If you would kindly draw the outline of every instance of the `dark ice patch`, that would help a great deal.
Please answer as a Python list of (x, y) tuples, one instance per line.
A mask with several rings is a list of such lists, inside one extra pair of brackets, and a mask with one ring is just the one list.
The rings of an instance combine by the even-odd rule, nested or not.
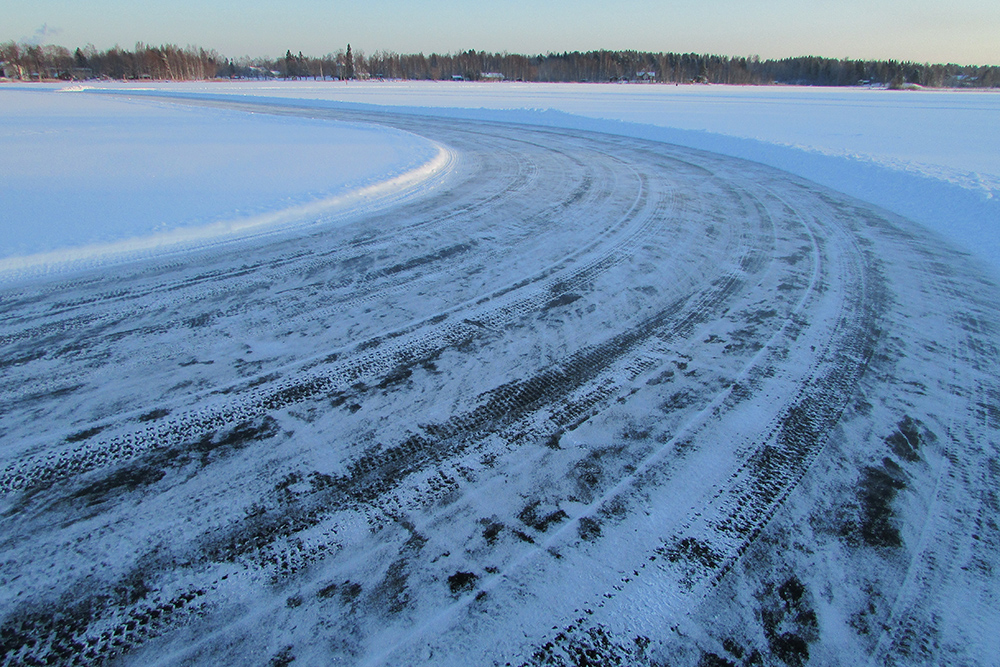
[(170, 410), (158, 408), (143, 414), (138, 417), (139, 420), (145, 422), (157, 420), (170, 414)]
[(722, 562), (722, 556), (711, 548), (707, 543), (692, 537), (686, 537), (669, 546), (657, 551), (671, 562), (690, 562), (699, 564), (709, 569), (714, 569)]
[(239, 449), (253, 442), (264, 440), (276, 436), (279, 430), (276, 420), (268, 415), (261, 419), (244, 421), (237, 424), (226, 430), (207, 434), (191, 445), (191, 449), (202, 454), (208, 454), (218, 449), (225, 448)]
[(493, 545), (496, 541), (497, 537), (504, 528), (504, 523), (493, 520), (483, 519), (479, 521), (484, 526), (482, 534), (487, 543)]
[(140, 462), (126, 465), (90, 483), (73, 493), (74, 498), (83, 499), (89, 504), (96, 504), (117, 493), (132, 491), (156, 483), (165, 476), (164, 471), (156, 466), (144, 464)]
[(585, 541), (593, 541), (597, 539), (601, 536), (601, 524), (599, 520), (591, 517), (582, 517), (578, 524), (578, 533), (581, 539)]
[(552, 523), (559, 523), (569, 518), (568, 516), (561, 508), (550, 512), (540, 510), (541, 501), (537, 500), (530, 503), (521, 510), (518, 517), (525, 525), (544, 533)]
[(542, 311), (547, 312), (555, 308), (569, 305), (580, 299), (581, 295), (570, 293), (563, 294), (551, 300), (543, 306)]
[(772, 655), (791, 667), (800, 667), (809, 661), (809, 645), (820, 637), (818, 619), (812, 604), (812, 597), (806, 587), (798, 577), (791, 575), (775, 589), (771, 583), (757, 596), (761, 600), (760, 620)]
[(455, 595), (465, 592), (471, 591), (475, 586), (478, 576), (471, 572), (459, 571), (448, 577), (448, 584), (450, 592)]
[(863, 469), (857, 494), (861, 509), (861, 536), (867, 545), (875, 547), (900, 547), (902, 541), (892, 504), (898, 492), (906, 487), (904, 471), (894, 462), (886, 457), (880, 467), (870, 466)]
[(105, 427), (101, 426), (91, 427), (71, 435), (66, 438), (66, 441), (71, 443), (80, 442), (96, 435), (103, 431)]
[(886, 438), (886, 442), (894, 454), (904, 461), (913, 463), (921, 460), (919, 450), (924, 441), (923, 432), (930, 435), (920, 420), (915, 420), (906, 415), (899, 423), (896, 431)]

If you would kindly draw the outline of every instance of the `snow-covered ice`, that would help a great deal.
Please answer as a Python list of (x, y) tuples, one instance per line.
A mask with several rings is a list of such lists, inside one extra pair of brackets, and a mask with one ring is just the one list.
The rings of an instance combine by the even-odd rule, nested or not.
[[(927, 226), (970, 252), (1000, 277), (1000, 95), (992, 91), (891, 91), (872, 89), (712, 86), (418, 82), (298, 82), (275, 82), (136, 84), (100, 84), (100, 90), (245, 97), (259, 100), (295, 100), (302, 104), (382, 106), (413, 113), (548, 125), (608, 132), (699, 148), (771, 165), (868, 201)], [(277, 207), (287, 182), (277, 177), (274, 191), (257, 190), (244, 201), (255, 202), (254, 196), (271, 197), (260, 205)], [(326, 162), (310, 171), (311, 162), (299, 160), (294, 167), (312, 175), (335, 167)], [(364, 158), (375, 171), (384, 157), (366, 150)], [(340, 160), (361, 160), (357, 152), (338, 152)], [(295, 184), (287, 195), (302, 196), (304, 190)], [(245, 180), (237, 184), (234, 194), (244, 192)], [(339, 183), (346, 176), (334, 174), (332, 182)]]
[(182, 108), (146, 100), (112, 99), (76, 94), (80, 86), (61, 89), (66, 94), (0, 88), (0, 230), (0, 274), (69, 261), (137, 254), (218, 240), (220, 236), (258, 232), (283, 224), (307, 222), (329, 213), (417, 183), (447, 164), (441, 148), (415, 135), (381, 127), (199, 108)]
[[(859, 160), (846, 140), (808, 134), (805, 117), (828, 123), (835, 134), (875, 132), (877, 109), (849, 120), (827, 91), (730, 91), (771, 135), (738, 137), (742, 123), (719, 113), (713, 132), (666, 127), (655, 106), (688, 96), (690, 120), (726, 89), (372, 84), (102, 86), (100, 92), (38, 93), (102, 106), (112, 118), (150, 113), (208, 122), (199, 139), (212, 146), (210, 126), (252, 114), (334, 133), (359, 129), (389, 143), (408, 136), (437, 155), (402, 186), (371, 170), (393, 195), (330, 213), (301, 210), (273, 233), (233, 235), (219, 243), (212, 227), (183, 251), (23, 279), (0, 288), (0, 628), (4, 664), (501, 664), (774, 665), (831, 664), (986, 664), (1000, 652), (998, 487), (1000, 483), (1000, 290), (980, 267), (987, 242), (968, 245), (939, 217), (923, 225), (799, 174), (893, 186), (880, 195), (899, 209), (908, 183), (931, 183), (912, 196), (937, 198), (938, 212), (982, 201), (976, 224), (990, 223), (990, 161), (921, 159), (898, 137)], [(844, 99), (897, 100), (885, 91), (844, 91)], [(259, 204), (282, 211), (280, 187)], [(644, 123), (626, 123), (612, 115), (648, 113)], [(733, 156), (751, 147), (760, 162)], [(782, 108), (771, 98), (802, 98)]]
[(1000, 108), (1000, 94), (992, 91), (930, 90), (907, 92), (860, 88), (717, 86), (687, 86), (580, 84), (413, 82), (356, 82), (342, 83), (300, 82), (218, 84), (182, 83), (160, 88), (212, 94), (217, 93), (302, 100), (307, 99), (407, 107), (470, 109), (560, 111), (596, 119), (613, 120), (718, 134), (804, 148), (834, 155), (860, 156), (889, 164), (912, 164), (914, 168), (946, 169), (1000, 179), (1000, 137), (994, 128)]
[(587, 84), (467, 83), (444, 82), (248, 83), (225, 86), (192, 83), (169, 86), (169, 90), (330, 103), (378, 105), (416, 113), (512, 121), (609, 132), (703, 149), (771, 165), (865, 200), (926, 225), (975, 255), (1000, 277), (1000, 92), (937, 90), (902, 91), (856, 88), (833, 88)]

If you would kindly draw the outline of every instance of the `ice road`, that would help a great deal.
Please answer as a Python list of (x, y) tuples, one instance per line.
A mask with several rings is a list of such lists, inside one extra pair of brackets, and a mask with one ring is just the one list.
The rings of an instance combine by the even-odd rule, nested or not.
[(986, 664), (1000, 654), (1000, 528), (998, 289), (963, 255), (920, 227), (859, 201), (761, 164), (634, 138), (512, 124), (217, 101), (226, 108), (388, 125), (447, 146), (456, 161), (447, 177), (419, 197), (348, 220), (53, 278), (13, 283), (0, 289), (0, 648), (3, 665), (660, 664)]

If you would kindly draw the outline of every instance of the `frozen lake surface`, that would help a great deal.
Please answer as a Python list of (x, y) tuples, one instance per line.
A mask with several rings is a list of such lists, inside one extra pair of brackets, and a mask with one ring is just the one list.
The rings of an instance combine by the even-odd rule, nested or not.
[(687, 146), (759, 162), (782, 169), (876, 204), (927, 226), (974, 253), (1000, 277), (1000, 95), (994, 91), (895, 91), (849, 88), (624, 85), (612, 84), (487, 84), (444, 82), (247, 83), (221, 88), (214, 85), (191, 83), (169, 88), (196, 92), (293, 100), (308, 103), (385, 106), (414, 113), (538, 124), (605, 132)]
[[(609, 120), (610, 95), (633, 95), (632, 114), (680, 95), (693, 107), (726, 90), (529, 86), (441, 88), (367, 85), (109, 87), (100, 94), (39, 92), (115, 118), (163, 114), (164, 124), (205, 123), (198, 140), (212, 147), (213, 125), (241, 122), (329, 133), (334, 151), (354, 131), (418, 157), (367, 163), (382, 195), (291, 216), (280, 224), (218, 235), (218, 227), (165, 254), (158, 246), (127, 261), (89, 250), (68, 266), (52, 260), (50, 276), (23, 270), (0, 288), (0, 630), (3, 664), (529, 664), (803, 665), (809, 664), (987, 664), (1000, 652), (998, 489), (1000, 485), (1000, 297), (986, 249), (996, 235), (968, 244), (941, 216), (918, 224), (896, 210), (804, 177), (814, 168), (846, 184), (875, 183), (892, 207), (929, 192), (944, 212), (968, 205), (976, 225), (991, 223), (991, 163), (927, 161), (887, 148), (859, 157), (829, 137), (797, 142), (795, 123), (772, 119), (763, 139), (738, 135), (740, 123), (719, 112), (712, 132)], [(738, 91), (751, 117), (775, 95), (801, 96), (778, 116), (819, 113), (826, 91)], [(581, 91), (594, 90), (595, 116), (525, 109), (515, 95), (539, 94), (537, 106), (582, 105)], [(142, 127), (131, 134), (144, 150), (162, 130)], [(279, 187), (257, 202), (264, 211), (282, 210)], [(262, 175), (270, 172), (263, 152), (240, 168)], [(58, 150), (79, 151), (83, 134), (71, 131)], [(107, 158), (91, 181), (118, 174)]]
[(238, 232), (249, 233), (314, 218), (367, 200), (387, 182), (420, 180), (411, 176), (440, 158), (440, 148), (417, 136), (370, 125), (319, 123), (308, 119), (191, 108), (120, 97), (111, 99), (82, 95), (72, 89), (58, 93), (0, 89), (0, 225), (0, 271), (87, 257), (143, 253), (210, 241)]

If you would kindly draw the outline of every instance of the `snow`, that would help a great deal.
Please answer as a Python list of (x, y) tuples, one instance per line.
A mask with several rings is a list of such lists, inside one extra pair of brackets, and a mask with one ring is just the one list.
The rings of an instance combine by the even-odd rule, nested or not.
[(110, 256), (127, 256), (208, 243), (226, 237), (312, 221), (321, 216), (406, 189), (445, 169), (450, 158), (443, 148), (415, 135), (383, 127), (168, 105), (153, 101), (0, 88), (0, 230), (0, 272), (7, 273)]
[(910, 96), (894, 91), (865, 88), (628, 85), (504, 83), (495, 85), (465, 82), (283, 82), (279, 83), (175, 84), (160, 89), (170, 90), (417, 107), (510, 110), (555, 110), (598, 119), (615, 120), (712, 133), (810, 149), (830, 154), (863, 156), (880, 161), (903, 161), (917, 165), (948, 167), (961, 172), (982, 172), (1000, 180), (1000, 137), (995, 128), (1000, 106), (1000, 94), (989, 91), (925, 90), (923, 96)]
[[(437, 82), (300, 82), (108, 84), (48, 88), (126, 93), (147, 94), (247, 97), (263, 102), (280, 100), (330, 108), (386, 108), (412, 113), (587, 129), (678, 144), (756, 161), (782, 169), (875, 204), (927, 226), (975, 256), (1000, 276), (1000, 93), (989, 91), (898, 91), (832, 88)], [(219, 111), (166, 109), (162, 104), (133, 108), (126, 113), (111, 101), (76, 100), (76, 122), (66, 116), (72, 104), (5, 90), (2, 121), (18, 126), (20, 135), (5, 132), (0, 174), (4, 176), (5, 224), (15, 228), (0, 247), (0, 258), (199, 225), (331, 196), (384, 175), (390, 177), (429, 159), (430, 147), (415, 138), (369, 128), (334, 128), (303, 119), (248, 117)], [(95, 136), (146, 147), (145, 155), (122, 158), (120, 150), (88, 140)], [(29, 172), (19, 156), (29, 153), (39, 157)], [(63, 169), (55, 172), (48, 156), (55, 156)], [(86, 175), (71, 164), (90, 165)], [(67, 227), (66, 219), (83, 223)]]
[(158, 89), (206, 95), (231, 95), (305, 101), (326, 105), (374, 105), (423, 114), (537, 124), (593, 130), (662, 141), (748, 159), (782, 169), (882, 207), (927, 226), (974, 255), (1000, 277), (1000, 93), (992, 91), (919, 90), (898, 91), (864, 88), (832, 88), (650, 85), (433, 82), (246, 82), (234, 84), (201, 83), (171, 84)]
[[(124, 136), (178, 179), (191, 155), (270, 175), (271, 156), (220, 150), (223, 125), (243, 121), (276, 137), (287, 124), (347, 147), (344, 131), (396, 146), (405, 139), (427, 149), (412, 168), (369, 163), (368, 188), (336, 179), (336, 166), (307, 188), (291, 176), (267, 191), (244, 217), (231, 217), (240, 204), (222, 199), (213, 222), (177, 187), (165, 193), (192, 205), (162, 228), (190, 252), (159, 256), (149, 227), (107, 227), (83, 206), (106, 245), (149, 251), (143, 260), (0, 287), (0, 621), (10, 662), (54, 662), (82, 649), (81, 664), (566, 664), (583, 655), (606, 664), (778, 663), (983, 664), (997, 654), (1000, 527), (996, 525), (999, 292), (967, 258), (918, 224), (788, 172), (811, 173), (870, 191), (895, 206), (932, 199), (944, 211), (992, 193), (990, 158), (970, 141), (950, 159), (886, 134), (895, 103), (933, 131), (933, 112), (886, 91), (844, 91), (847, 105), (823, 104), (833, 90), (363, 83), (105, 85), (92, 92), (0, 89), (0, 99), (49, 112), (10, 123), (37, 132), (69, 127), (46, 151), (94, 160), (87, 196), (121, 195), (112, 182), (139, 170), (134, 153), (110, 157), (107, 140), (90, 144), (82, 110), (92, 109), (98, 137)], [(951, 97), (956, 119), (995, 97)], [(197, 139), (183, 161), (165, 164), (177, 137)], [(106, 254), (66, 246), (50, 250), (101, 264)], [(71, 214), (54, 220), (56, 233), (76, 234)], [(787, 169), (729, 157), (743, 151)], [(276, 153), (302, 143), (282, 134)], [(234, 220), (265, 221), (246, 234)]]

